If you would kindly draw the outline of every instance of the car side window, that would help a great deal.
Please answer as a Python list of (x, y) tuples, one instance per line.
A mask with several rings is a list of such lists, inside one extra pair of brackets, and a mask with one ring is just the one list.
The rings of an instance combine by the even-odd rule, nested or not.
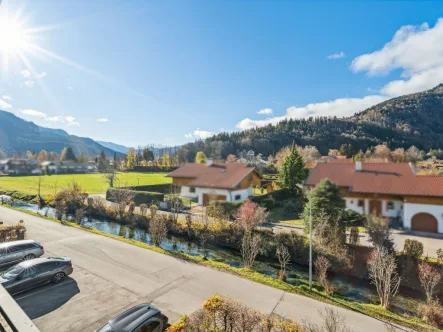
[(56, 268), (59, 264), (58, 262), (45, 262), (41, 264), (40, 263), (38, 268), (39, 272), (43, 272), (51, 270)]
[(157, 332), (158, 329), (156, 329), (160, 326), (160, 322), (156, 321), (154, 321), (146, 323), (135, 331), (136, 332)]
[(39, 273), (39, 267), (37, 266), (31, 266), (26, 268), (25, 267), (23, 274), (22, 273), (23, 278), (33, 277)]

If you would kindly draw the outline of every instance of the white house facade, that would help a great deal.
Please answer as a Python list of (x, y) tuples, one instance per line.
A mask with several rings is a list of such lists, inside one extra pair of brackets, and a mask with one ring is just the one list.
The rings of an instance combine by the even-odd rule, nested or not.
[(180, 185), (180, 196), (187, 198), (196, 199), (199, 205), (208, 205), (211, 200), (220, 200), (232, 202), (243, 200), (253, 195), (252, 185), (260, 185), (261, 176), (256, 172), (255, 168), (237, 163), (227, 164), (229, 163), (219, 164), (215, 164), (209, 161), (209, 164), (187, 164), (167, 175), (173, 178), (173, 184)]
[(443, 177), (435, 176), (416, 176), (413, 165), (405, 163), (365, 163), (359, 162), (353, 163), (319, 163), (312, 169), (308, 178), (304, 184), (308, 186), (314, 186), (326, 178), (340, 187), (341, 193), (346, 203), (346, 208), (365, 215), (373, 214), (385, 218), (398, 218), (405, 229), (436, 233), (443, 233)]

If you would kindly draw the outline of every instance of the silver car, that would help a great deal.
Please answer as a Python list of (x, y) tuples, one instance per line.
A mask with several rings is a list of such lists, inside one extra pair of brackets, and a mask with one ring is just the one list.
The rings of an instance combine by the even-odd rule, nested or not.
[(15, 241), (3, 243), (0, 243), (0, 268), (10, 265), (15, 264), (24, 260), (28, 260), (42, 256), (44, 253), (44, 249), (42, 245), (32, 240), (22, 240), (18, 241)]
[(51, 258), (38, 258), (25, 261), (11, 267), (7, 270), (0, 274), (0, 283), (6, 290), (12, 294), (25, 291), (25, 290), (36, 287), (45, 283), (51, 282), (57, 284), (63, 280), (66, 276), (71, 274), (73, 270), (71, 259), (67, 257), (59, 258)]

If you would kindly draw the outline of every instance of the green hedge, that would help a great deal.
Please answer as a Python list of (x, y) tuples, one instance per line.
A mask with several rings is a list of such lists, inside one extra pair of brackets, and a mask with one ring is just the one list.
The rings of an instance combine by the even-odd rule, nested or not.
[(291, 197), (290, 191), (286, 188), (281, 188), (283, 189), (276, 190), (271, 192), (264, 195), (250, 197), (252, 201), (260, 204), (262, 202), (267, 200), (271, 197), (277, 201), (282, 201), (287, 199)]
[(167, 194), (171, 193), (172, 185), (173, 184), (158, 184), (154, 185), (145, 185), (126, 187), (122, 188), (127, 189), (135, 191), (142, 191), (160, 193)]
[(29, 194), (18, 191), (12, 190), (0, 190), (0, 195), (5, 195), (10, 196), (18, 200), (29, 202), (32, 201), (38, 201), (38, 196), (36, 195)]
[[(164, 195), (165, 194), (156, 192), (138, 191), (132, 190), (130, 191), (134, 193), (134, 198), (133, 200), (137, 206), (141, 204), (149, 204), (153, 202), (154, 201), (163, 201), (164, 199)], [(114, 201), (113, 196), (114, 191), (122, 190), (124, 189), (113, 188), (109, 188), (106, 193), (106, 200), (113, 202)]]
[(213, 217), (227, 216), (230, 219), (234, 219), (238, 209), (241, 205), (244, 202), (240, 202), (218, 201), (212, 201), (207, 207), (207, 208), (206, 212), (208, 216)]

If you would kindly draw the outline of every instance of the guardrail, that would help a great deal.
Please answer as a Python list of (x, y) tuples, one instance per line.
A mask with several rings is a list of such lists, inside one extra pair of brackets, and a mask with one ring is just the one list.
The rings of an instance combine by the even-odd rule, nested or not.
[(25, 313), (16, 302), (4, 288), (4, 287), (0, 285), (0, 332), (41, 332), (35, 325), (32, 321)]

